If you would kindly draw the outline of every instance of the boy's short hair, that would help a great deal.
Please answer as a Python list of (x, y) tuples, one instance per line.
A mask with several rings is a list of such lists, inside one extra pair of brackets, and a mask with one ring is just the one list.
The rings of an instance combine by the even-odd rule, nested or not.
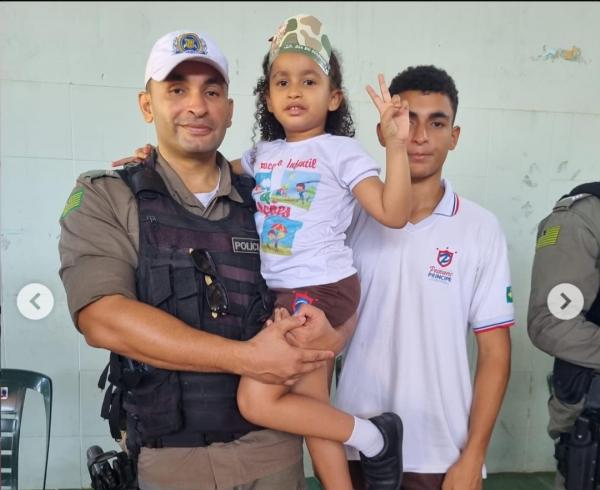
[(427, 92), (441, 93), (447, 96), (450, 100), (453, 112), (453, 120), (455, 119), (458, 105), (458, 93), (454, 81), (450, 75), (445, 71), (432, 65), (419, 65), (421, 66), (410, 67), (397, 74), (391, 82), (389, 89), (391, 95), (395, 95), (402, 92), (412, 90)]

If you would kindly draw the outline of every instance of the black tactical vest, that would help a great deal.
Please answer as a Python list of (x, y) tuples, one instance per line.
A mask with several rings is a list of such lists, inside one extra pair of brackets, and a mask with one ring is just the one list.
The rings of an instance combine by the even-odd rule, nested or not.
[[(232, 183), (244, 200), (241, 204), (230, 200), (230, 212), (226, 218), (215, 221), (205, 219), (189, 212), (171, 197), (161, 176), (155, 171), (155, 154), (143, 164), (122, 169), (119, 173), (135, 195), (139, 209), (139, 261), (136, 277), (137, 299), (172, 314), (194, 328), (234, 340), (247, 340), (255, 335), (271, 312), (272, 301), (260, 272), (258, 241), (253, 214), (255, 210), (251, 194), (254, 182), (251, 178), (232, 175)], [(257, 428), (242, 417), (237, 406), (236, 398), (239, 376), (220, 373), (198, 373), (158, 369), (111, 353), (109, 381), (115, 386), (108, 390), (103, 408), (103, 415), (111, 421), (113, 436), (120, 435), (116, 425), (123, 426), (123, 413), (113, 413), (121, 406), (126, 410), (128, 437), (137, 436), (139, 445), (154, 447), (172, 446), (197, 447), (220, 441), (227, 442)], [(207, 300), (205, 275), (195, 268), (189, 254), (190, 249), (204, 249), (209, 251), (216, 265), (219, 280), (225, 287), (229, 300), (229, 310), (225, 316), (211, 314)]]

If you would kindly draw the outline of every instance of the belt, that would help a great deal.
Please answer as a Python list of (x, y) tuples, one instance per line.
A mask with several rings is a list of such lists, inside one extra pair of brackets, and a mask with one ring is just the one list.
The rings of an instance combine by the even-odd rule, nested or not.
[(205, 447), (217, 442), (221, 442), (225, 443), (234, 441), (249, 433), (249, 431), (241, 432), (232, 432), (210, 431), (212, 432), (189, 433), (179, 434), (171, 436), (165, 436), (144, 441), (143, 446), (151, 448), (180, 447)]

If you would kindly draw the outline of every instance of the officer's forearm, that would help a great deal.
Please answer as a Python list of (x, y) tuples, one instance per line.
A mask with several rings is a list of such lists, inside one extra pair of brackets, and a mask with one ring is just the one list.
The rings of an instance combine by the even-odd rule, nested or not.
[(551, 314), (547, 307), (534, 308), (530, 306), (528, 321), (528, 332), (533, 344), (540, 349), (550, 355), (578, 365), (595, 369), (600, 369), (600, 326), (586, 320), (582, 312), (570, 320), (562, 320)]
[(288, 331), (301, 325), (301, 319), (291, 317), (264, 329), (249, 341), (237, 341), (210, 334), (190, 327), (183, 322), (161, 310), (140, 302), (117, 295), (104, 297), (80, 310), (78, 324), (87, 341), (91, 346), (104, 348), (156, 367), (171, 370), (206, 372), (225, 372), (252, 377), (266, 383), (282, 384), (293, 378), (326, 365), (326, 361), (334, 356), (332, 352), (319, 350), (303, 350), (294, 348), (286, 342), (284, 335)]
[(89, 345), (104, 348), (150, 365), (164, 369), (209, 372), (230, 372), (234, 370), (234, 355), (237, 342), (194, 329), (178, 319), (152, 306), (118, 295), (106, 296), (82, 309), (79, 314), (78, 321), (79, 327)]
[(478, 349), (478, 356), (474, 387), (473, 398), (470, 414), (468, 439), (463, 452), (464, 457), (475, 458), (483, 464), (496, 419), (499, 412), (509, 379), (510, 369), (510, 338), (508, 329), (499, 329), (477, 335)]

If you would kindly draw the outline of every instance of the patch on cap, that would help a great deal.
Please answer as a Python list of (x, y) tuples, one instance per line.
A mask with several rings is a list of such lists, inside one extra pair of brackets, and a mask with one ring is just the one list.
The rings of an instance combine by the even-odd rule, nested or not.
[(279, 27), (274, 36), (270, 39), (271, 43), (271, 47), (269, 55), (269, 67), (278, 55), (282, 52), (290, 51), (305, 54), (313, 59), (319, 65), (326, 75), (329, 75), (330, 68), (331, 46), (328, 36), (325, 33), (321, 22), (315, 16), (304, 14), (299, 14), (285, 20)]
[(186, 29), (172, 32), (166, 34), (156, 41), (147, 60), (144, 84), (148, 84), (149, 80), (152, 79), (158, 82), (164, 81), (171, 71), (178, 65), (188, 59), (206, 63), (215, 68), (223, 77), (226, 83), (229, 84), (228, 67), (228, 61), (210, 36)]
[(174, 39), (173, 44), (173, 49), (176, 54), (185, 53), (195, 53), (205, 55), (207, 54), (207, 46), (205, 41), (197, 35), (193, 33), (184, 33), (179, 35)]

